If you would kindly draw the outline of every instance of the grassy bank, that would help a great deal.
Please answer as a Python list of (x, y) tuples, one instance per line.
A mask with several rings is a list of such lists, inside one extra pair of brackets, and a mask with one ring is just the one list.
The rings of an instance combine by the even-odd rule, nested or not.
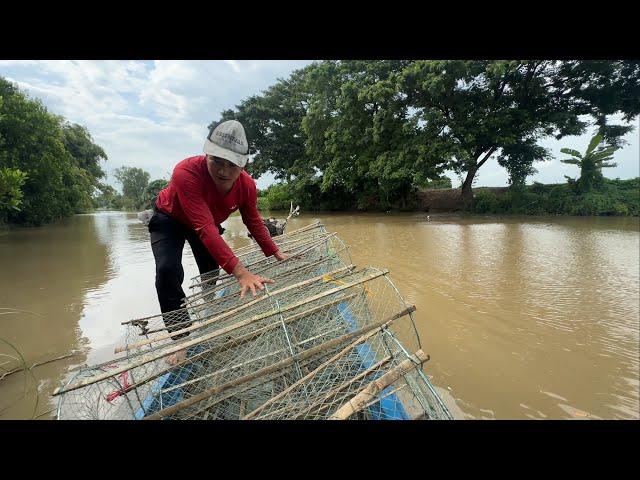
[(485, 214), (528, 214), (532, 215), (547, 214), (559, 214), (583, 216), (638, 216), (640, 212), (640, 178), (628, 180), (614, 180), (604, 179), (602, 184), (588, 193), (584, 193), (577, 191), (576, 187), (570, 184), (556, 184), (546, 185), (538, 183), (518, 189), (506, 188), (501, 191), (482, 189), (476, 189), (473, 212)]
[[(544, 184), (536, 183), (521, 188), (505, 187), (482, 187), (474, 189), (474, 203), (471, 213), (486, 214), (524, 214), (533, 215), (556, 214), (588, 216), (638, 216), (640, 212), (640, 177), (629, 180), (618, 180), (602, 179), (602, 183), (588, 193), (581, 193), (575, 184)], [(416, 193), (404, 208), (397, 207), (396, 210), (404, 210), (438, 212), (451, 212), (464, 210), (460, 189), (442, 188), (423, 190)], [(278, 211), (289, 211), (290, 201), (301, 205), (303, 210), (309, 211), (320, 210), (336, 210), (327, 205), (325, 201), (311, 202), (296, 198), (295, 192), (284, 185), (275, 185), (260, 193), (258, 200), (259, 210)]]

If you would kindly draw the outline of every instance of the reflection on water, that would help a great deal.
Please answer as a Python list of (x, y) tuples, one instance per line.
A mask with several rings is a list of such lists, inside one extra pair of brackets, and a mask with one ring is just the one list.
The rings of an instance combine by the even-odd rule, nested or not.
[[(304, 215), (289, 221), (293, 230), (318, 218), (349, 245), (353, 264), (386, 267), (406, 301), (418, 306), (415, 318), (425, 351), (432, 356), (425, 369), (457, 418), (638, 418), (639, 275), (639, 219), (538, 217), (454, 217), (414, 214), (392, 215), (330, 214)], [(15, 307), (40, 314), (0, 315), (0, 337), (8, 339), (22, 351), (28, 364), (80, 350), (82, 355), (34, 369), (41, 391), (40, 413), (51, 408), (46, 398), (75, 365), (107, 360), (123, 339), (122, 321), (159, 313), (154, 283), (154, 263), (147, 230), (132, 213), (105, 212), (75, 217), (48, 227), (12, 231), (0, 237), (0, 307)], [(16, 375), (0, 381), (0, 411), (21, 396), (25, 377)], [(238, 216), (226, 221), (224, 237), (233, 249), (249, 244), (245, 228)], [(33, 413), (34, 397), (29, 397), (0, 413), (0, 418), (27, 418)], [(185, 291), (198, 270), (187, 243), (184, 252)]]

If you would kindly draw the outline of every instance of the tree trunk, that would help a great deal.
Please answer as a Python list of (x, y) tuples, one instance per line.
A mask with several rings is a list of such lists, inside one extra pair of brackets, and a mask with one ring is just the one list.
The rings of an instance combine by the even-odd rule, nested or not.
[(492, 145), (482, 158), (478, 161), (483, 150), (479, 148), (480, 154), (474, 155), (472, 166), (468, 172), (462, 187), (462, 197), (464, 204), (466, 210), (470, 210), (473, 205), (473, 198), (472, 185), (475, 175), (480, 167), (488, 160), (498, 147)]
[(477, 167), (469, 170), (462, 186), (462, 198), (464, 205), (467, 210), (471, 209), (473, 205), (473, 197), (472, 186), (473, 180), (477, 171)]

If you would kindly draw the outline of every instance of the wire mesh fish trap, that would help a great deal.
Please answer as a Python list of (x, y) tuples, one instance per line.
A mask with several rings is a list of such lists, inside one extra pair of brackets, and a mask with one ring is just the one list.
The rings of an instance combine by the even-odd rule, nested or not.
[[(319, 221), (301, 228), (273, 238), (272, 239), (281, 251), (290, 254), (298, 254), (330, 235)], [(265, 257), (262, 252), (259, 246), (255, 243), (235, 250), (235, 254), (240, 261), (254, 273), (259, 274), (265, 268), (278, 262), (274, 257)], [(214, 283), (231, 284), (235, 283), (235, 278), (222, 270), (217, 269), (210, 272), (205, 273), (192, 278), (192, 282), (191, 289), (209, 289)]]
[[(194, 279), (195, 293), (186, 298), (184, 308), (164, 315), (127, 322), (127, 341), (122, 350), (125, 356), (112, 364), (102, 364), (83, 370), (59, 391), (59, 418), (244, 419), (314, 419), (337, 418), (369, 419), (452, 418), (420, 367), (428, 357), (423, 353), (411, 314), (415, 307), (406, 304), (384, 270), (369, 267), (358, 269), (348, 263), (348, 254), (341, 241), (320, 227), (305, 231), (291, 245), (294, 258), (278, 263), (265, 262), (260, 266), (278, 283), (268, 286), (259, 297), (239, 301), (237, 285), (223, 280), (203, 284), (203, 277)], [(176, 365), (168, 365), (164, 359), (177, 352), (184, 352), (184, 358)]]

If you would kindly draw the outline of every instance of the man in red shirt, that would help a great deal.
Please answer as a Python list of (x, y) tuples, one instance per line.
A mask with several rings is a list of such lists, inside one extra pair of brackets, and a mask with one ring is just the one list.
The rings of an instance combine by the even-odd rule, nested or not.
[[(201, 274), (220, 268), (235, 276), (241, 288), (241, 298), (250, 290), (255, 297), (257, 289), (264, 289), (264, 283), (273, 283), (273, 280), (253, 274), (243, 266), (221, 236), (223, 230), (220, 224), (239, 208), (244, 223), (266, 256), (274, 255), (278, 260), (285, 260), (289, 255), (281, 253), (272, 240), (257, 209), (257, 195), (255, 182), (244, 170), (248, 157), (248, 145), (244, 128), (238, 121), (230, 120), (219, 124), (211, 129), (205, 143), (203, 155), (186, 158), (177, 164), (167, 187), (159, 192), (149, 224), (151, 243), (156, 265), (156, 288), (162, 313), (178, 309), (185, 295), (181, 285), (185, 277), (181, 261), (185, 239), (189, 243)], [(173, 327), (169, 319), (165, 318), (166, 329), (171, 332), (187, 326), (183, 324)], [(185, 357), (183, 352), (170, 360), (171, 364)], [(171, 338), (177, 339), (185, 335), (181, 334)]]

